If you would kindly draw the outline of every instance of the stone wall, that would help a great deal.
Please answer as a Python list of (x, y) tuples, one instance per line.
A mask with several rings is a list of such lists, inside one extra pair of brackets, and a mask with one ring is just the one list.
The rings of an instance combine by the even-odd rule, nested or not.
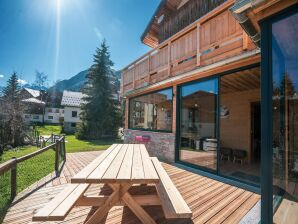
[(175, 134), (171, 133), (157, 132), (143, 131), (137, 130), (125, 129), (124, 132), (124, 142), (127, 143), (137, 143), (139, 142), (135, 142), (135, 136), (150, 136), (150, 141), (146, 143), (143, 144), (145, 144), (150, 156), (155, 156), (162, 160), (169, 162), (174, 162), (175, 154)]

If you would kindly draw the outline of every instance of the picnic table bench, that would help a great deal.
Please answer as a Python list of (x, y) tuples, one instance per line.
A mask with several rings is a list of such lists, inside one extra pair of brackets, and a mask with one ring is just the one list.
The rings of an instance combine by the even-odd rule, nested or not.
[[(114, 144), (72, 178), (70, 184), (50, 202), (33, 216), (33, 221), (63, 221), (74, 206), (94, 206), (99, 207), (85, 223), (90, 224), (97, 223), (102, 220), (113, 206), (122, 205), (128, 206), (137, 217), (144, 223), (156, 223), (152, 217), (144, 210), (142, 206), (155, 205), (161, 205), (166, 218), (190, 218), (193, 214), (177, 189), (157, 158), (150, 157), (144, 145), (140, 144)], [(114, 191), (109, 195), (105, 195), (85, 196), (84, 194), (91, 184), (99, 184), (101, 183), (106, 184)], [(157, 194), (131, 195), (128, 190), (133, 187), (137, 187), (141, 188), (145, 185), (154, 185), (156, 189)]]

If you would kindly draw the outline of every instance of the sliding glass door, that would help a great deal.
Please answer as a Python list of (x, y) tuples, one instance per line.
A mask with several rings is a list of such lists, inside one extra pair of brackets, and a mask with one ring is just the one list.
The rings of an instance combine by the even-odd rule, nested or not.
[(180, 135), (179, 158), (180, 161), (207, 169), (212, 170), (216, 170), (217, 164), (217, 111), (218, 89), (218, 78), (209, 80), (196, 82), (184, 85), (180, 87), (180, 107), (178, 108), (180, 116)]
[(292, 15), (277, 21), (272, 24), (272, 82), (273, 86), (272, 107), (272, 154), (272, 163), (273, 185), (274, 202), (273, 205), (276, 204), (274, 217), (273, 219), (274, 223), (298, 223), (298, 41), (298, 12)]

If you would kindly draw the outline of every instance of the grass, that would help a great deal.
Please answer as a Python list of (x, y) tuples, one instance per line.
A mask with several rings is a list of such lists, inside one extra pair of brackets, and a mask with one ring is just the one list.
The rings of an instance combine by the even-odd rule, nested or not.
[[(22, 191), (45, 176), (54, 171), (55, 155), (54, 151), (50, 149), (47, 151), (19, 164), (17, 170), (17, 191), (18, 193)], [(92, 140), (88, 141), (80, 140), (76, 139), (74, 135), (66, 135), (66, 152), (68, 153), (90, 151), (105, 150), (112, 144), (120, 141), (114, 139), (106, 140)], [(1, 217), (4, 218), (5, 213), (10, 202), (10, 172), (6, 172), (4, 175), (0, 175), (0, 224), (1, 222)], [(0, 158), (0, 164), (14, 157), (20, 157), (29, 154), (39, 149), (35, 146), (26, 146), (22, 147), (19, 147), (5, 152)], [(43, 126), (37, 126), (37, 131), (38, 129), (40, 135), (61, 134), (61, 126), (55, 125), (45, 125)]]

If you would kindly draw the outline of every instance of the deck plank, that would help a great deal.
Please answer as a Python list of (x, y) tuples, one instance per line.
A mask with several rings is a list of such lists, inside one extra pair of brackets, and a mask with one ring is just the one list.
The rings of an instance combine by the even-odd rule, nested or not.
[[(214, 223), (217, 221), (224, 223), (238, 223), (251, 208), (260, 200), (260, 195), (247, 191), (243, 191), (237, 198), (235, 192), (229, 204), (224, 204), (225, 199), (231, 194), (237, 190), (242, 190), (237, 188), (179, 168), (171, 164), (161, 163), (169, 175), (171, 179), (193, 212), (193, 223), (201, 223), (197, 220), (204, 220), (208, 219), (207, 222)], [(20, 200), (11, 206), (4, 220), (4, 224), (16, 224), (31, 223), (33, 214), (43, 207), (47, 203), (64, 189), (64, 184), (55, 186), (52, 177), (55, 176), (51, 174), (38, 182), (42, 187), (35, 191), (33, 187), (29, 188), (16, 197)], [(70, 183), (70, 178), (81, 170), (103, 152), (85, 152), (79, 153), (67, 154), (67, 160), (59, 178), (63, 178)], [(105, 221), (100, 223), (113, 224), (117, 223), (134, 224), (139, 224), (140, 222), (136, 216), (126, 207), (118, 206), (111, 209), (108, 214)], [(74, 207), (68, 215), (63, 223), (76, 224), (82, 223), (95, 211), (88, 207)], [(154, 219), (158, 223), (169, 223), (164, 217), (161, 206), (150, 206), (144, 208)], [(130, 167), (133, 155), (128, 149), (125, 155), (128, 159), (125, 165), (124, 160), (117, 176), (122, 175), (123, 179), (131, 174), (123, 171), (121, 174), (121, 169), (125, 170), (125, 168)], [(97, 184), (92, 186), (87, 190), (86, 195), (91, 195), (98, 192), (97, 189), (103, 186)], [(102, 189), (102, 194), (109, 194), (110, 190), (109, 188)], [(21, 200), (21, 196), (28, 194), (29, 192), (33, 192), (26, 197)], [(47, 180), (49, 183), (41, 184)], [(49, 224), (54, 222), (45, 222)], [(62, 180), (58, 182), (61, 184)]]

